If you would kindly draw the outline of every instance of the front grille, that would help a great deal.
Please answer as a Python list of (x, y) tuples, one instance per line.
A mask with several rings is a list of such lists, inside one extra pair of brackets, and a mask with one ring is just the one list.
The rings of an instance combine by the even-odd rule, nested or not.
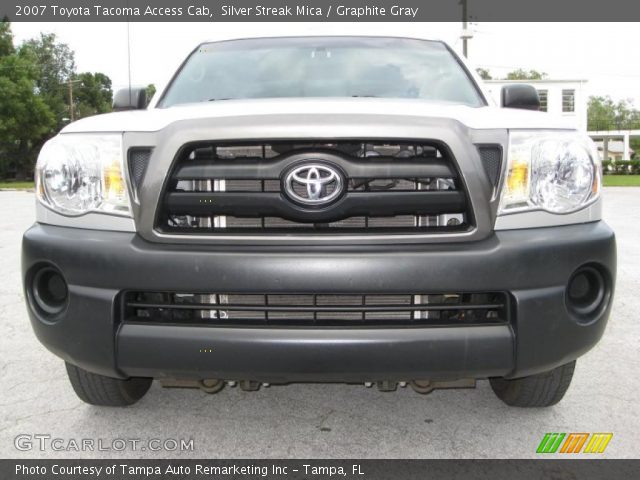
[(123, 319), (127, 322), (220, 326), (332, 326), (372, 326), (413, 327), (502, 324), (509, 321), (508, 295), (503, 292), (418, 294), (249, 294), (193, 293), (159, 292), (126, 292), (123, 296)]
[[(317, 143), (311, 141), (233, 144), (222, 142), (202, 142), (185, 145), (177, 155), (162, 195), (156, 218), (156, 229), (162, 232), (188, 234), (275, 234), (293, 231), (300, 234), (373, 233), (435, 233), (468, 231), (474, 224), (467, 194), (455, 162), (445, 145), (437, 142), (350, 140)], [(309, 162), (333, 169), (342, 179), (340, 183), (328, 183), (321, 195), (327, 197), (338, 187), (341, 193), (331, 203), (308, 205), (299, 203), (297, 199), (311, 193), (307, 185), (293, 182), (289, 191), (286, 183), (290, 172), (298, 166), (305, 167)]]

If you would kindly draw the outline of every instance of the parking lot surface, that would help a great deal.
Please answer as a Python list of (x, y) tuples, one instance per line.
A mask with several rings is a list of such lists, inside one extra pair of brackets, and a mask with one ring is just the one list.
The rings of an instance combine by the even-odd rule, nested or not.
[[(441, 390), (422, 397), (408, 388), (385, 394), (365, 386), (307, 384), (265, 388), (250, 394), (235, 388), (226, 388), (216, 396), (189, 389), (162, 389), (156, 381), (145, 398), (133, 407), (124, 409), (94, 408), (79, 401), (68, 383), (63, 362), (42, 347), (33, 334), (26, 313), (20, 279), (20, 241), (23, 232), (34, 222), (33, 193), (0, 191), (0, 367), (2, 383), (0, 401), (0, 457), (75, 458), (79, 457), (282, 458), (535, 458), (535, 450), (546, 432), (613, 432), (613, 437), (603, 457), (612, 458), (633, 458), (639, 456), (638, 432), (640, 428), (640, 320), (640, 188), (605, 188), (605, 220), (616, 230), (618, 247), (618, 273), (614, 307), (606, 333), (597, 347), (579, 360), (573, 382), (564, 400), (554, 408), (536, 410), (516, 409), (505, 406), (493, 394), (487, 381), (480, 381), (476, 390)], [(45, 450), (41, 452), (39, 441), (20, 443), (22, 450), (16, 448), (16, 437), (43, 434)], [(187, 441), (187, 450), (152, 450), (146, 446), (174, 448), (173, 439)], [(76, 451), (83, 439), (94, 440), (94, 450)], [(130, 449), (131, 439), (140, 441), (138, 450)], [(120, 440), (127, 442), (128, 448), (119, 452)], [(54, 437), (56, 449), (51, 448)]]

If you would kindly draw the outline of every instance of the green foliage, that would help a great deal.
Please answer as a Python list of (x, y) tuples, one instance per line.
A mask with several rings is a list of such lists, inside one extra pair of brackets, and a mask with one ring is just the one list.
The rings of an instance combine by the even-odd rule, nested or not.
[(547, 73), (534, 70), (525, 70), (520, 68), (508, 73), (506, 79), (509, 80), (541, 80), (547, 78)]
[(81, 118), (111, 111), (113, 94), (112, 89), (112, 83), (109, 77), (102, 73), (95, 73), (86, 72), (78, 74), (74, 79), (78, 81), (74, 87), (74, 110), (76, 118)]
[(602, 162), (604, 175), (640, 175), (640, 160), (619, 160), (615, 162), (608, 160)]
[[(640, 111), (634, 108), (632, 101), (628, 99), (615, 102), (608, 96), (593, 96), (589, 98), (588, 107), (588, 130), (592, 131), (597, 130), (621, 130), (636, 129), (640, 128)], [(636, 149), (639, 145), (636, 139), (632, 148)]]
[(36, 94), (35, 87), (38, 76), (38, 72), (29, 61), (18, 55), (14, 54), (0, 58), (0, 70), (2, 74), (0, 78), (0, 177), (12, 176), (16, 178), (25, 178), (31, 174), (35, 160), (37, 149), (41, 145), (42, 139), (48, 136), (55, 124), (55, 118), (48, 106), (41, 96)]
[(75, 118), (111, 111), (112, 99), (111, 80), (104, 74), (87, 72), (76, 75), (73, 51), (65, 44), (59, 42), (54, 34), (42, 34), (37, 38), (29, 40), (15, 48), (10, 23), (6, 18), (0, 22), (0, 178), (11, 178), (24, 179), (32, 174), (38, 152), (46, 140), (56, 134), (68, 121), (70, 114), (68, 81), (73, 80), (73, 110)]
[(0, 57), (4, 57), (13, 54), (15, 50), (13, 43), (13, 36), (10, 23), (6, 15), (0, 22)]
[(150, 84), (146, 87), (147, 105), (148, 105), (152, 99), (156, 92), (156, 88), (155, 84)]
[(49, 33), (41, 33), (40, 37), (26, 41), (19, 48), (19, 54), (28, 61), (35, 65), (38, 71), (36, 82), (37, 91), (54, 114), (56, 119), (56, 128), (61, 129), (69, 116), (69, 103), (67, 86), (66, 82), (72, 79), (75, 69), (74, 54), (66, 44), (58, 42), (55, 34)]
[(491, 74), (489, 70), (484, 68), (476, 68), (476, 71), (479, 76), (484, 80), (491, 80), (492, 78)]

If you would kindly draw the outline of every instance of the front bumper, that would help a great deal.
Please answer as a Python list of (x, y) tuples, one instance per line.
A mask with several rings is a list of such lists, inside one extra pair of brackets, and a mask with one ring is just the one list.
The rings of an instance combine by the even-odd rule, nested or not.
[[(610, 301), (597, 317), (587, 323), (577, 321), (566, 308), (565, 293), (568, 280), (577, 268), (589, 263), (603, 270), (612, 294), (616, 266), (614, 233), (603, 221), (578, 225), (494, 232), (488, 239), (470, 243), (392, 246), (326, 247), (236, 247), (154, 244), (132, 233), (85, 230), (36, 224), (24, 234), (22, 266), (25, 286), (32, 271), (47, 262), (60, 269), (69, 284), (69, 302), (54, 323), (43, 317), (27, 301), (31, 323), (40, 341), (56, 355), (89, 371), (118, 378), (133, 376), (251, 380), (274, 382), (309, 381), (360, 381), (505, 377), (513, 378), (545, 371), (573, 360), (593, 347), (603, 334), (610, 311)], [(196, 326), (122, 324), (118, 296), (123, 290), (268, 292), (273, 293), (392, 293), (458, 291), (507, 291), (511, 295), (514, 312), (509, 325), (465, 326), (418, 328), (226, 328)]]

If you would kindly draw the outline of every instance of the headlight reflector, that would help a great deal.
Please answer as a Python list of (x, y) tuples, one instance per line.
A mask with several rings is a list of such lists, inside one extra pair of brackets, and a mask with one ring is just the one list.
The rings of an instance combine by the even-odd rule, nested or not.
[(576, 132), (533, 132), (519, 131), (510, 133), (507, 177), (503, 187), (499, 213), (503, 214), (527, 210), (543, 210), (553, 213), (569, 213), (582, 208), (597, 198), (600, 188), (600, 161), (593, 142), (587, 137)]
[(66, 215), (81, 215), (91, 211), (99, 211), (122, 215), (130, 215), (130, 207), (123, 171), (122, 134), (61, 134), (48, 141), (41, 150), (36, 167), (36, 189), (39, 200), (52, 209)]

